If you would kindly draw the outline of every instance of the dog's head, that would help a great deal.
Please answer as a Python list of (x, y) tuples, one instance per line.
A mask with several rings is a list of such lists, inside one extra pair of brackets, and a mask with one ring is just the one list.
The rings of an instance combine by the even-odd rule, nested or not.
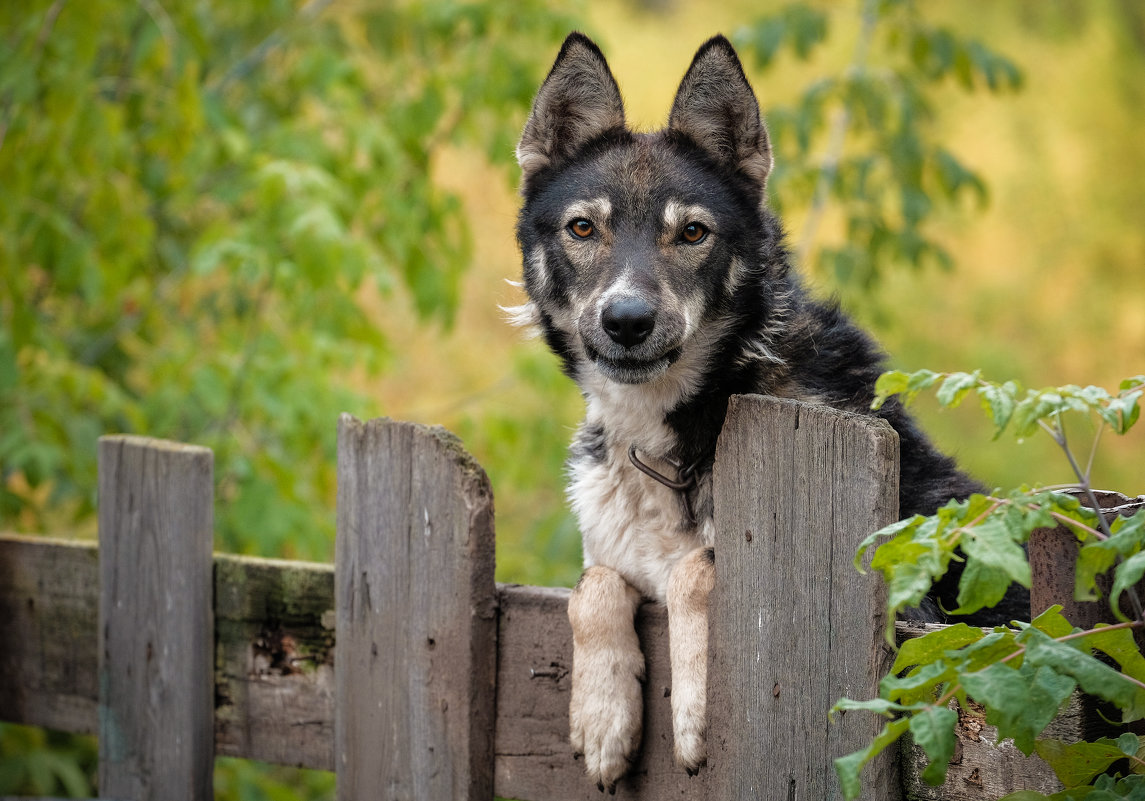
[(760, 224), (766, 179), (773, 163), (769, 142), (756, 100), (732, 46), (724, 37), (713, 38), (699, 49), (678, 90), (665, 130), (648, 135), (628, 130), (619, 88), (600, 50), (590, 39), (574, 32), (566, 40), (538, 94), (517, 149), (525, 201), (518, 226), (528, 303), (516, 311), (519, 321), (537, 324), (574, 379), (584, 379), (586, 369), (623, 385), (656, 381), (697, 347), (735, 324), (744, 284), (757, 283), (767, 264), (759, 253), (767, 244)]

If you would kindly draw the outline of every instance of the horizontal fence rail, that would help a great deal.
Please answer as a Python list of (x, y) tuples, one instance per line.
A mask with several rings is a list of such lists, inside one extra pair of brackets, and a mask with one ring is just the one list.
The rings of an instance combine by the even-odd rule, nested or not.
[[(216, 640), (215, 651), (215, 754), (328, 771), (334, 771), (334, 567), (327, 565), (218, 554), (214, 556)], [(98, 731), (98, 550), (95, 545), (5, 534), (0, 539), (0, 636), (10, 646), (0, 651), (0, 677), (19, 679), (0, 682), (0, 719), (90, 735)], [(567, 619), (568, 589), (498, 584), (496, 590), (499, 629), (494, 761), (496, 794), (506, 797), (555, 798), (554, 788), (562, 788), (564, 799), (584, 784), (583, 798), (600, 798), (596, 788), (584, 781), (582, 764), (574, 760), (567, 740), (572, 638)], [(644, 754), (634, 776), (659, 797), (690, 797), (704, 782), (703, 774), (691, 779), (671, 762), (667, 617), (662, 607), (647, 603), (641, 609), (636, 622), (648, 661)]]

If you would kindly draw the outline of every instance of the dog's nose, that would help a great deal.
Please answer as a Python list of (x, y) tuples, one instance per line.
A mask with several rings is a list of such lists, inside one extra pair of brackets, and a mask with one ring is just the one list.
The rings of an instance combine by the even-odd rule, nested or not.
[(603, 310), (601, 322), (605, 331), (613, 341), (625, 347), (632, 347), (641, 343), (651, 334), (655, 324), (655, 310), (645, 301), (636, 297), (627, 297), (612, 301)]

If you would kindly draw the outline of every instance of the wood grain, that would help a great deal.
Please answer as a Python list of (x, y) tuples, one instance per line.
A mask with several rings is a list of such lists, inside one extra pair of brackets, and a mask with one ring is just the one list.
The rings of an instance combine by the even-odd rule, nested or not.
[[(216, 554), (215, 561), (215, 746), (216, 754), (333, 771), (333, 648), (334, 642), (333, 565)], [(96, 544), (3, 533), (0, 537), (0, 633), (6, 646), (0, 649), (0, 719), (77, 733), (94, 734), (98, 729), (98, 661), (99, 553)]]
[(379, 796), (409, 799), (487, 799), (492, 798), (496, 652), (496, 607), (492, 492), (483, 470), (445, 430), (381, 419), (364, 423), (344, 414), (339, 423), (338, 518), (335, 577), (336, 618), (335, 753), (339, 801), (365, 801)]
[(213, 798), (213, 614), (212, 609), (213, 455), (209, 449), (138, 437), (116, 436), (99, 439), (100, 602), (99, 607), (99, 795), (141, 801), (207, 801)]
[[(712, 659), (709, 673), (710, 743), (715, 798), (756, 799), (830, 799), (840, 797), (832, 760), (866, 746), (882, 725), (875, 715), (847, 715), (829, 723), (828, 710), (839, 697), (866, 698), (877, 696), (878, 682), (893, 660), (884, 638), (884, 586), (876, 576), (858, 574), (851, 563), (857, 545), (868, 533), (897, 519), (898, 496), (897, 434), (883, 421), (774, 398), (733, 397), (718, 445), (715, 473), (717, 579), (712, 601)], [(887, 753), (864, 769), (864, 798), (886, 800), (899, 794), (893, 755)]]
[[(589, 801), (602, 798), (599, 790), (585, 776), (583, 761), (574, 760), (568, 741), (568, 711), (571, 682), (572, 636), (566, 613), (570, 590), (507, 585), (500, 587), (500, 614), (496, 740), (496, 794), (508, 798), (544, 800)], [(667, 613), (663, 605), (645, 602), (637, 611), (636, 626), (645, 658), (643, 744), (632, 770), (617, 784), (615, 798), (625, 800), (707, 799), (711, 773), (705, 769), (692, 778), (674, 764), (672, 753)]]
[(96, 544), (6, 534), (0, 538), (0, 648), (0, 719), (83, 734), (97, 733), (98, 678), (97, 671), (99, 587), (99, 559)]
[(217, 754), (251, 758), (273, 763), (332, 770), (334, 763), (334, 574), (333, 565), (221, 555), (215, 557), (215, 611), (216, 621), (215, 678), (216, 687), (215, 746)]

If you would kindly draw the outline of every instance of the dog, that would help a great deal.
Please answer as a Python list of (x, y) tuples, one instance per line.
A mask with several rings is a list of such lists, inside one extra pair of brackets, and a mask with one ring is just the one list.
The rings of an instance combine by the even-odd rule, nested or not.
[(676, 762), (693, 776), (705, 761), (707, 597), (714, 583), (712, 466), (730, 395), (758, 392), (885, 418), (901, 438), (901, 516), (932, 513), (946, 502), (984, 489), (935, 448), (896, 401), (871, 412), (874, 383), (883, 370), (883, 356), (872, 340), (832, 304), (813, 299), (792, 271), (780, 223), (766, 206), (766, 183), (774, 159), (755, 95), (729, 40), (717, 35), (699, 48), (677, 91), (665, 130), (646, 134), (629, 130), (619, 88), (599, 47), (581, 33), (569, 34), (536, 97), (516, 151), (522, 174), (523, 205), (517, 226), (527, 303), (508, 310), (514, 323), (537, 328), (584, 396), (587, 410), (568, 455), (568, 497), (582, 533), (585, 569), (570, 598), (568, 610), (574, 641), (569, 740), (598, 788), (612, 790), (629, 767), (641, 739), (643, 659), (632, 620), (644, 598), (667, 604)]

